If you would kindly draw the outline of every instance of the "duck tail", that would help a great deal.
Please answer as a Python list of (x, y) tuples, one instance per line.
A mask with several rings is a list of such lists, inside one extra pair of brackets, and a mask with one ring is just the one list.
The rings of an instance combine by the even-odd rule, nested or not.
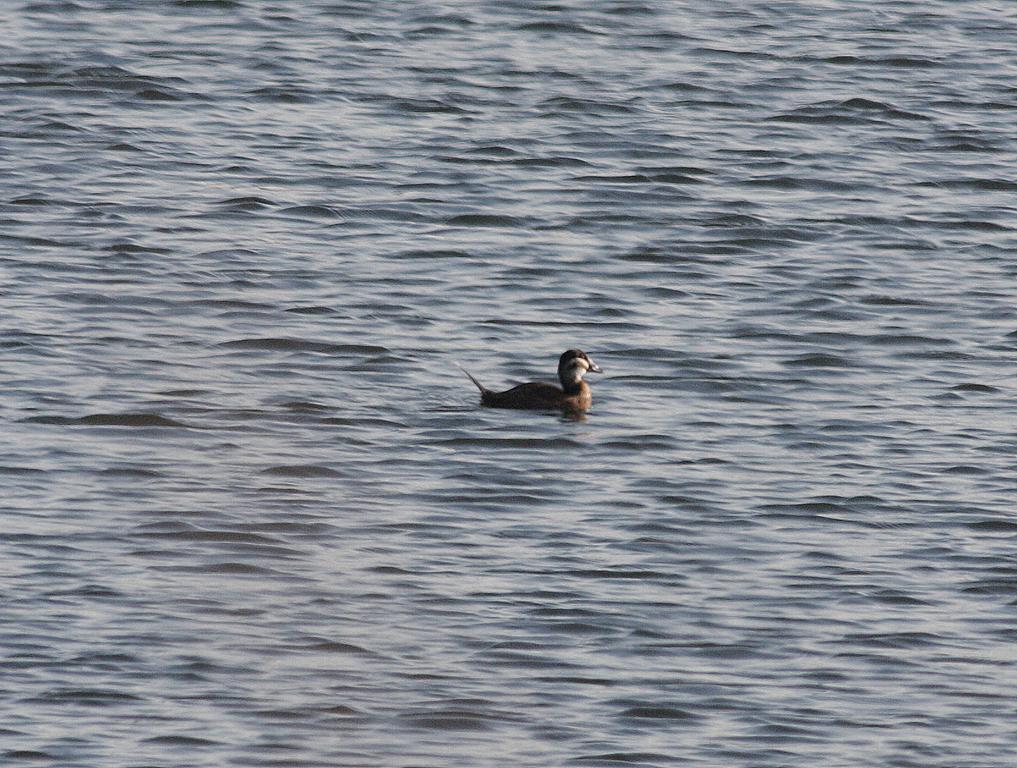
[(478, 389), (483, 396), (485, 394), (490, 391), (485, 387), (471, 374), (463, 367), (461, 365), (457, 365), (463, 372), (474, 384)]

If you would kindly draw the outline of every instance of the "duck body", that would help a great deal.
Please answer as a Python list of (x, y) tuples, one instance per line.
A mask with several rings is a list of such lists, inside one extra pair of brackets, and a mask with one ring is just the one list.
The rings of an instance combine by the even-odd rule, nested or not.
[(592, 405), (592, 391), (582, 377), (587, 372), (599, 373), (603, 370), (579, 349), (571, 349), (562, 354), (559, 361), (558, 374), (561, 386), (539, 382), (524, 383), (507, 390), (499, 392), (488, 389), (468, 372), (463, 370), (480, 391), (482, 404), (489, 407), (542, 410), (562, 409), (572, 411), (585, 411)]

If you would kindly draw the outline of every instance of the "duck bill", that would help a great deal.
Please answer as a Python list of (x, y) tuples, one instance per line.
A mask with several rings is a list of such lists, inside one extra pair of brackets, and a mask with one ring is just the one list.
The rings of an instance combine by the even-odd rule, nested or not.
[(602, 368), (591, 360), (588, 360), (589, 365), (588, 372), (597, 373), (601, 373), (603, 372)]

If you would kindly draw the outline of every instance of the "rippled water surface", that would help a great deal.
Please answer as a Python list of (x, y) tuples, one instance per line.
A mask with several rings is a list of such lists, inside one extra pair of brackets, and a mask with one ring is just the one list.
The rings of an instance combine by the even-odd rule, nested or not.
[[(69, 767), (220, 766), (1011, 766), (1017, 749), (1017, 396), (1017, 8), (1006, 2), (532, 2), (71, 1), (5, 3), (0, 15), (0, 593), (0, 754), (3, 763)], [(552, 376), (559, 353), (581, 346), (603, 367), (588, 417), (482, 409), (458, 362), (491, 387)]]

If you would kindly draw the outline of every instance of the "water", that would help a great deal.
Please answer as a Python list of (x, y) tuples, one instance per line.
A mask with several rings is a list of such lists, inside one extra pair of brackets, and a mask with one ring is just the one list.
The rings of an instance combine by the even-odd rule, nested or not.
[[(71, 766), (1011, 766), (1017, 633), (1015, 352), (1017, 348), (1017, 114), (1017, 12), (996, 2), (785, 3), (570, 2), (185, 2), (146, 4), (78, 0), (5, 4), (0, 47), (0, 507), (0, 753), (5, 764)], [(551, 375), (559, 353), (579, 345), (604, 367), (588, 418), (482, 409), (458, 361), (491, 387)]]

